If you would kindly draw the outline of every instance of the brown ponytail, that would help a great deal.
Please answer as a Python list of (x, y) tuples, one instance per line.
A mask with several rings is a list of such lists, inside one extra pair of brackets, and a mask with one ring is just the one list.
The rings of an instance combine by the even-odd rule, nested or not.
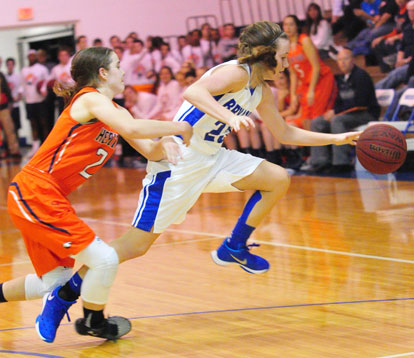
[(65, 86), (56, 81), (53, 88), (56, 95), (63, 97), (66, 105), (67, 105), (75, 94), (84, 87), (97, 87), (99, 82), (99, 69), (102, 68), (108, 70), (111, 62), (111, 54), (114, 50), (104, 47), (89, 47), (91, 48), (84, 49), (78, 52), (73, 58), (71, 68), (71, 75), (76, 84), (69, 86)]
[(238, 50), (238, 59), (239, 63), (248, 63), (252, 68), (253, 78), (256, 82), (260, 83), (264, 82), (263, 75), (264, 71), (275, 68), (277, 64), (275, 57), (278, 47), (278, 39), (284, 39), (288, 40), (288, 36), (283, 32), (279, 25), (268, 21), (264, 21), (262, 22), (257, 22), (246, 27), (240, 36)]

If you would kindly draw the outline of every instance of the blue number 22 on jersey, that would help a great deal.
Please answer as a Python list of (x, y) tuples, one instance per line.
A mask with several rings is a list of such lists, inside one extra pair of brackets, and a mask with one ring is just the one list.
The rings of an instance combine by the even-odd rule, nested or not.
[(222, 143), (226, 135), (231, 132), (231, 127), (224, 123), (220, 121), (218, 121), (214, 124), (218, 127), (217, 128), (205, 134), (204, 140), (212, 142)]

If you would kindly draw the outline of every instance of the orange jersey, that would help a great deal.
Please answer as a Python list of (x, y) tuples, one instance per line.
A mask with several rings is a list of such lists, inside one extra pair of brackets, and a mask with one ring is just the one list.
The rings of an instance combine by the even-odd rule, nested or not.
[[(312, 66), (305, 53), (303, 49), (302, 43), (303, 39), (308, 36), (305, 34), (300, 34), (295, 49), (290, 49), (288, 54), (289, 62), (291, 66), (297, 75), (298, 79), (298, 92), (306, 91), (309, 86), (311, 80), (312, 74)], [(331, 73), (330, 69), (319, 57), (320, 68), (320, 72), (319, 76), (322, 77), (326, 75)]]
[(118, 134), (108, 126), (102, 122), (95, 119), (85, 123), (79, 123), (71, 117), (70, 112), (73, 102), (80, 96), (85, 93), (92, 92), (97, 92), (97, 90), (91, 87), (85, 87), (78, 92), (61, 114), (50, 134), (35, 155), (22, 170), (26, 172), (36, 173), (46, 177), (57, 185), (65, 196), (74, 190), (103, 166), (113, 153), (118, 139)]

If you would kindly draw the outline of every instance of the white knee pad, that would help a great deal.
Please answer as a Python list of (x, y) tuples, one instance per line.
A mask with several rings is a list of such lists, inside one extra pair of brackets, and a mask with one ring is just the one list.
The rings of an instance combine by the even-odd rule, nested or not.
[(64, 285), (70, 278), (72, 274), (72, 268), (60, 266), (45, 274), (40, 278), (35, 274), (30, 274), (26, 276), (25, 281), (25, 294), (26, 300), (31, 300), (41, 298), (47, 293), (51, 292), (55, 288), (58, 286)]
[(73, 257), (78, 261), (86, 265), (89, 269), (84, 277), (81, 289), (81, 296), (84, 301), (96, 304), (106, 304), (109, 294), (109, 290), (115, 278), (119, 262), (118, 256), (114, 248), (111, 247), (97, 237), (95, 240), (85, 249)]

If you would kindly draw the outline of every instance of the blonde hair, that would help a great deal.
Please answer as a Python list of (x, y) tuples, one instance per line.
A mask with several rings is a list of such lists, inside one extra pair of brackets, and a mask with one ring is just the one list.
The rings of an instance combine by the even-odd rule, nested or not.
[(263, 83), (264, 72), (277, 66), (277, 62), (275, 56), (278, 49), (278, 39), (284, 39), (288, 40), (288, 36), (284, 33), (279, 25), (268, 21), (263, 21), (261, 22), (257, 22), (246, 27), (240, 36), (237, 55), (239, 63), (246, 63), (250, 65), (252, 70), (252, 81), (259, 83)]

